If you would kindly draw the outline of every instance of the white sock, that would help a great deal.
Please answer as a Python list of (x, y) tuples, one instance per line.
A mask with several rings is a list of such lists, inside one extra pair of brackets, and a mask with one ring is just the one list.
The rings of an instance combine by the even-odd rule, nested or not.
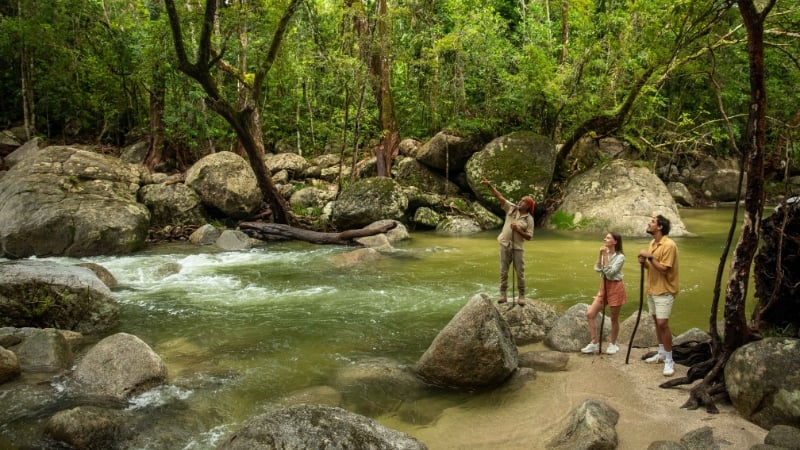
[(665, 352), (665, 360), (668, 361), (673, 361), (672, 351), (668, 352)]
[(666, 352), (663, 344), (659, 344), (658, 347), (658, 353), (662, 355), (664, 355)]

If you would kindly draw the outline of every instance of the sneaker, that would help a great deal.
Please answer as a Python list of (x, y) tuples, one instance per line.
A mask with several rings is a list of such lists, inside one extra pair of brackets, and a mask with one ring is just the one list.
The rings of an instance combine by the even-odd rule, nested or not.
[(588, 345), (581, 349), (581, 352), (584, 353), (588, 354), (597, 353), (599, 350), (599, 344), (597, 343), (591, 343), (591, 341)]
[(663, 374), (665, 376), (672, 376), (674, 373), (674, 360), (672, 361), (665, 361), (664, 365)]
[(651, 364), (657, 364), (665, 361), (665, 355), (661, 354), (662, 353), (658, 353), (646, 359), (645, 360), (646, 363)]
[(619, 350), (619, 348), (616, 344), (612, 343), (610, 343), (607, 348), (605, 352), (610, 355), (616, 354)]

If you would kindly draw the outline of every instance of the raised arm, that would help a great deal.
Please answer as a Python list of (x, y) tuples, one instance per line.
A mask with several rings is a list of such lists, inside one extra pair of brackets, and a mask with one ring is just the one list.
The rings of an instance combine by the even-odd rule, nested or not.
[(503, 196), (486, 178), (482, 178), (481, 183), (489, 188), (494, 197), (499, 201), (501, 205), (504, 205), (507, 201)]

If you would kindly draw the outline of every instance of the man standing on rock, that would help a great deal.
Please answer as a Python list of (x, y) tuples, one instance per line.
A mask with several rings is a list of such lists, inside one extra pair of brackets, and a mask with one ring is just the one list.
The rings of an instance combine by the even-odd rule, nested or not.
[(655, 329), (659, 345), (657, 354), (644, 360), (648, 363), (655, 363), (664, 362), (663, 376), (670, 376), (674, 375), (674, 362), (672, 354), (672, 335), (668, 323), (675, 297), (679, 292), (678, 258), (677, 247), (674, 241), (667, 236), (670, 230), (670, 221), (661, 215), (657, 215), (652, 218), (648, 224), (647, 233), (653, 236), (647, 250), (642, 249), (639, 253), (638, 260), (648, 271), (646, 288), (649, 310), (655, 322)]
[(503, 229), (497, 239), (500, 245), (500, 297), (497, 302), (502, 304), (507, 302), (508, 275), (509, 265), (513, 263), (517, 281), (519, 294), (518, 304), (522, 307), (526, 303), (525, 298), (526, 286), (524, 274), (524, 242), (532, 238), (534, 230), (534, 221), (532, 215), (535, 205), (533, 199), (528, 196), (522, 197), (517, 205), (504, 198), (488, 180), (484, 178), (480, 182), (488, 187), (506, 213)]

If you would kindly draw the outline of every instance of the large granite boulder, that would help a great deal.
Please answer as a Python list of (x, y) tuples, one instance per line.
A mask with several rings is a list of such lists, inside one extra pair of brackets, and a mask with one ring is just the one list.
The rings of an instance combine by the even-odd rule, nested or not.
[(70, 256), (75, 257), (132, 253), (144, 245), (151, 215), (144, 205), (137, 203), (136, 196), (142, 176), (141, 168), (115, 158), (75, 148), (52, 146), (21, 160), (0, 179), (0, 256), (15, 258), (34, 256)]
[(399, 183), (390, 178), (384, 177), (374, 177), (355, 181), (342, 192), (337, 200), (333, 204), (331, 214), (331, 220), (339, 230), (343, 230), (363, 227), (375, 221), (386, 219), (400, 220), (404, 218), (408, 204), (408, 199)]
[(578, 230), (603, 233), (612, 230), (626, 236), (644, 236), (650, 219), (657, 214), (661, 214), (671, 221), (670, 236), (684, 236), (688, 233), (681, 219), (675, 202), (663, 182), (648, 169), (626, 160), (615, 160), (591, 169), (571, 179), (566, 190), (562, 204), (550, 220), (550, 227), (565, 227)]
[(724, 374), (726, 388), (733, 404), (742, 416), (764, 428), (769, 429), (776, 425), (800, 426), (800, 350), (800, 338), (768, 338), (742, 346), (733, 353), (725, 367)]
[(252, 418), (220, 445), (219, 450), (315, 449), (324, 450), (373, 449), (427, 449), (426, 445), (407, 434), (389, 428), (369, 418), (351, 413), (341, 408), (321, 405), (297, 405)]
[(51, 262), (27, 260), (0, 263), (0, 326), (27, 327), (53, 327), (77, 331), (86, 334), (95, 334), (104, 332), (119, 324), (119, 306), (108, 287), (89, 269), (77, 266), (66, 266)]
[(440, 132), (416, 150), (415, 157), (419, 162), (438, 171), (443, 174), (448, 173), (452, 176), (461, 171), (462, 171), (467, 161), (476, 151), (480, 150), (480, 143), (477, 139), (460, 137), (444, 132)]
[(4, 158), (4, 162), (9, 168), (14, 166), (20, 161), (38, 153), (41, 149), (41, 138), (35, 137), (16, 149)]
[(537, 203), (544, 200), (544, 194), (552, 179), (556, 155), (555, 145), (549, 138), (528, 132), (515, 132), (508, 135), (496, 138), (485, 146), (482, 150), (472, 155), (466, 164), (465, 169), (468, 184), (480, 202), (498, 214), (503, 214), (499, 204), (487, 187), (481, 184), (481, 179), (485, 177), (509, 200), (517, 201), (524, 195), (532, 196)]
[(131, 434), (129, 420), (123, 412), (91, 406), (81, 406), (74, 408), (60, 411), (47, 420), (44, 433), (52, 439), (68, 445), (68, 448), (81, 449), (103, 449), (124, 448), (119, 444), (124, 438)]
[(123, 401), (132, 396), (166, 383), (167, 369), (161, 358), (144, 342), (138, 337), (125, 333), (117, 333), (102, 340), (90, 349), (77, 365), (73, 377), (80, 390), (87, 395), (111, 398)]
[(460, 191), (459, 187), (453, 182), (412, 158), (403, 158), (395, 164), (395, 180), (399, 183), (406, 186), (414, 186), (425, 192), (452, 196), (456, 194)]
[(206, 156), (199, 160), (187, 171), (185, 184), (197, 192), (205, 206), (215, 209), (232, 218), (242, 219), (251, 215), (262, 204), (262, 196), (254, 173), (248, 162), (240, 156), (231, 152), (223, 151)]
[(508, 324), (500, 315), (489, 298), (484, 293), (475, 296), (459, 311), (436, 337), (430, 346), (416, 363), (414, 370), (419, 377), (427, 383), (436, 386), (460, 389), (471, 389), (496, 386), (506, 381), (518, 366), (518, 353)]
[(151, 214), (151, 226), (184, 225), (201, 225), (207, 222), (205, 211), (200, 196), (192, 189), (181, 183), (168, 184), (161, 183), (143, 186), (140, 190), (138, 196), (140, 202), (147, 206)]
[(347, 410), (371, 416), (375, 416), (389, 412), (399, 404), (404, 402), (423, 397), (426, 392), (425, 386), (407, 367), (385, 358), (376, 358), (357, 362), (343, 367), (337, 371), (334, 379), (333, 386), (341, 395)]

